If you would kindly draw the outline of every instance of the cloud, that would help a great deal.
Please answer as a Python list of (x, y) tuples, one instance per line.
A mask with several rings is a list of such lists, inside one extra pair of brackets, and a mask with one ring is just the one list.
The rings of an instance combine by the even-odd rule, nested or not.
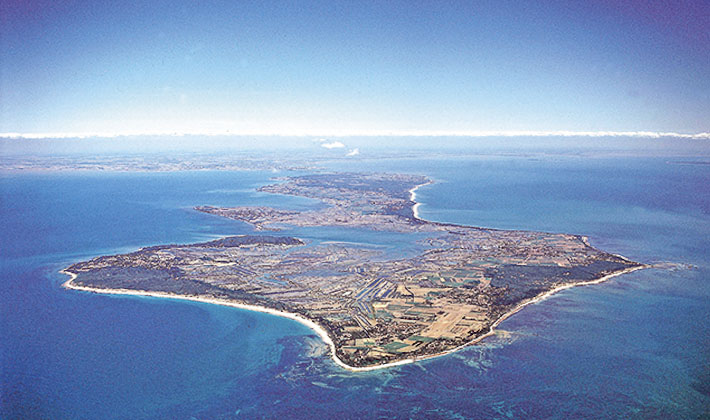
[(342, 143), (338, 141), (334, 141), (332, 142), (324, 142), (320, 145), (323, 147), (328, 149), (343, 148), (346, 146)]
[[(408, 131), (355, 131), (327, 132), (323, 131), (314, 133), (302, 132), (290, 132), (275, 130), (242, 130), (236, 128), (232, 129), (206, 130), (159, 130), (147, 131), (143, 130), (112, 132), (74, 132), (38, 133), (0, 132), (0, 138), (38, 139), (49, 138), (87, 138), (92, 137), (105, 138), (148, 135), (161, 136), (189, 136), (193, 135), (210, 136), (309, 136), (328, 135), (337, 137), (360, 136), (389, 136), (393, 137), (414, 136), (423, 136), (432, 137), (441, 136), (464, 137), (490, 137), (494, 136), (507, 137), (625, 137), (648, 138), (676, 138), (710, 140), (710, 132), (689, 133), (644, 131), (437, 131), (412, 130)], [(345, 148), (344, 144), (338, 141), (330, 141), (325, 138), (318, 138), (316, 141), (328, 149), (339, 148)]]
[(348, 156), (355, 156), (359, 154), (359, 149), (357, 148), (355, 148), (351, 150), (345, 155)]

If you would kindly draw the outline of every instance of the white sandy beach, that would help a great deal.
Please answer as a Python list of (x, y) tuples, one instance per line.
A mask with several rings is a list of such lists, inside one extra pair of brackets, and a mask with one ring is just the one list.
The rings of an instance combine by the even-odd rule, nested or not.
[(370, 371), (414, 362), (413, 358), (381, 365), (362, 367), (356, 367), (348, 365), (341, 361), (336, 355), (335, 346), (325, 329), (314, 322), (298, 314), (281, 311), (265, 307), (245, 304), (219, 299), (196, 296), (188, 296), (162, 292), (153, 292), (140, 290), (97, 288), (76, 285), (72, 282), (78, 277), (75, 273), (65, 270), (59, 271), (71, 277), (61, 285), (68, 289), (103, 294), (141, 296), (192, 301), (226, 306), (275, 315), (297, 321), (305, 325), (317, 333), (326, 344), (330, 347), (330, 351), (332, 358), (336, 364), (345, 369), (352, 371)]
[(220, 305), (238, 308), (275, 315), (297, 321), (312, 329), (329, 346), (332, 359), (339, 366), (350, 371), (357, 372), (370, 371), (398, 366), (451, 354), (471, 345), (475, 344), (490, 336), (495, 335), (495, 328), (502, 322), (528, 305), (542, 301), (560, 291), (574, 287), (601, 283), (611, 278), (647, 267), (643, 265), (634, 267), (590, 281), (560, 286), (534, 298), (520, 304), (499, 318), (492, 324), (489, 332), (458, 347), (435, 354), (401, 360), (394, 362), (364, 367), (349, 366), (337, 357), (335, 345), (325, 329), (314, 322), (298, 314), (292, 313), (254, 305), (243, 304), (225, 300), (196, 296), (185, 296), (170, 293), (123, 289), (104, 289), (81, 286), (72, 283), (78, 277), (75, 273), (65, 270), (59, 271), (71, 277), (62, 286), (69, 289), (96, 293), (141, 296), (193, 301)]
[(420, 184), (409, 190), (410, 196), (410, 202), (411, 200), (414, 204), (415, 203), (412, 207), (414, 219), (420, 219), (418, 211), (418, 207), (422, 204), (416, 201), (416, 190), (425, 185), (427, 185), (431, 183), (432, 182), (425, 182), (427, 183)]
[(77, 274), (66, 270), (61, 270), (60, 272), (70, 276), (70, 279), (63, 283), (62, 286), (68, 289), (77, 290), (95, 293), (121, 295), (143, 296), (181, 300), (186, 300), (221, 305), (270, 314), (294, 320), (304, 324), (318, 334), (321, 338), (330, 348), (333, 359), (337, 364), (344, 368), (352, 370), (357, 369), (345, 364), (336, 357), (335, 352), (335, 346), (332, 340), (324, 329), (312, 321), (297, 314), (291, 313), (254, 305), (250, 305), (219, 299), (196, 296), (191, 296), (179, 295), (171, 293), (124, 289), (106, 289), (81, 286), (72, 283), (77, 278)]

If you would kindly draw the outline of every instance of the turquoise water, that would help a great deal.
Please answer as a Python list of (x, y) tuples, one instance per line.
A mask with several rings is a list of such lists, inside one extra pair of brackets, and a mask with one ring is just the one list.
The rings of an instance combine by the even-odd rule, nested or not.
[[(252, 189), (269, 181), (273, 173), (253, 172), (19, 174), (1, 175), (0, 240), (0, 316), (1, 418), (93, 419), (98, 418), (622, 418), (696, 418), (710, 416), (710, 259), (710, 165), (677, 165), (665, 159), (478, 157), (442, 159), (411, 159), (327, 163), (333, 169), (393, 171), (427, 174), (437, 182), (418, 191), (422, 218), (491, 227), (589, 234), (594, 245), (645, 262), (689, 263), (693, 268), (642, 270), (602, 284), (564, 291), (543, 303), (529, 307), (502, 323), (498, 336), (456, 354), (411, 365), (368, 373), (349, 373), (332, 364), (322, 343), (304, 325), (272, 316), (203, 304), (152, 298), (105, 296), (64, 290), (57, 270), (77, 260), (162, 243), (185, 243), (252, 231), (247, 225), (192, 211), (192, 205), (268, 205), (302, 209), (314, 205), (310, 200), (257, 193)], [(346, 229), (302, 230), (297, 233), (310, 241), (385, 242), (406, 254), (410, 250), (401, 235), (380, 233), (371, 236)]]

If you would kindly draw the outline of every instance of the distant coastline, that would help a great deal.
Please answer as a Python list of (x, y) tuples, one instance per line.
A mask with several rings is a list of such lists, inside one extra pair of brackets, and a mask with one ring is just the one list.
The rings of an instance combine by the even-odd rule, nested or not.
[(416, 199), (416, 192), (420, 187), (431, 184), (433, 182), (429, 181), (418, 185), (409, 190), (410, 196), (410, 201), (414, 203), (412, 207), (413, 215), (414, 219), (420, 220), (418, 209), (421, 204), (421, 203), (417, 202)]

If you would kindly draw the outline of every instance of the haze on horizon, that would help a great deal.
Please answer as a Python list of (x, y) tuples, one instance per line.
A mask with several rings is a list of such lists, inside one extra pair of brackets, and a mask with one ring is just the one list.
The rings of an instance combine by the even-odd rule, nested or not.
[(303, 1), (276, 3), (159, 1), (145, 2), (72, 1), (66, 2), (0, 0), (0, 133), (293, 133), (443, 132), (530, 131), (600, 131), (697, 133), (710, 131), (710, 4), (704, 1), (648, 2), (634, 1), (554, 2), (377, 2)]

